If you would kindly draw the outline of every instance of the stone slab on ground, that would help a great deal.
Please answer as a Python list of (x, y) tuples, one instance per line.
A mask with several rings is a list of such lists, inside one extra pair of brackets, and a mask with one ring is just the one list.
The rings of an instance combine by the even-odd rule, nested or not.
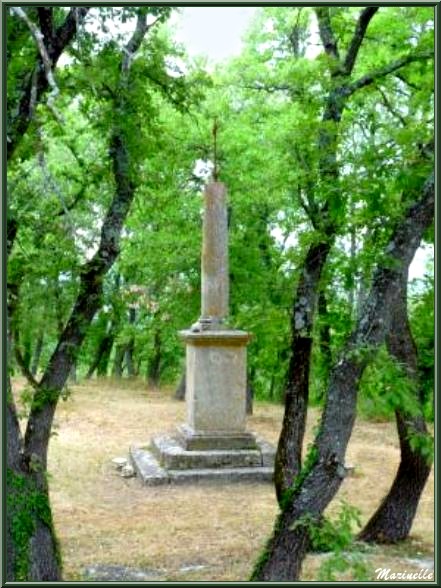
[(196, 483), (210, 482), (221, 483), (244, 482), (273, 482), (274, 468), (260, 467), (225, 468), (219, 469), (210, 468), (210, 469), (174, 470), (168, 471), (171, 483), (177, 484)]
[(253, 467), (219, 468), (198, 468), (183, 470), (166, 470), (162, 468), (153, 453), (147, 449), (130, 447), (130, 458), (136, 472), (143, 483), (149, 486), (167, 484), (178, 484), (212, 482), (216, 483), (249, 482), (272, 482), (274, 469), (273, 467), (265, 467), (261, 466)]
[(189, 451), (180, 445), (179, 441), (173, 437), (168, 435), (163, 435), (153, 438), (152, 442), (151, 449), (160, 462), (161, 466), (168, 470), (180, 469), (179, 470), (199, 468), (205, 469), (210, 468), (253, 467), (258, 467), (262, 465), (262, 454), (260, 449), (217, 450)]
[(158, 461), (150, 451), (147, 451), (137, 447), (131, 446), (129, 452), (129, 456), (137, 476), (142, 480), (144, 484), (151, 486), (164, 484), (169, 482), (169, 478), (168, 474), (160, 465)]
[(88, 581), (101, 582), (115, 581), (134, 582), (150, 581), (160, 577), (165, 573), (161, 570), (145, 569), (132, 568), (120, 565), (113, 565), (95, 564), (87, 567), (84, 572), (84, 579)]

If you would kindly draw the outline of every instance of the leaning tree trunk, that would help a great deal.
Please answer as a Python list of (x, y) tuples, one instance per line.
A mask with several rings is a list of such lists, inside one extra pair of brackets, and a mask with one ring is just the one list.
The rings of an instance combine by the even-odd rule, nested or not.
[(309, 395), (309, 377), (313, 338), (312, 332), (317, 296), (321, 273), (331, 247), (331, 242), (327, 242), (311, 245), (305, 260), (301, 276), (297, 288), (291, 322), (293, 335), (292, 350), (288, 370), (288, 379), (285, 394), (285, 408), (283, 422), (275, 459), (275, 485), (277, 497), (280, 503), (284, 494), (291, 486), (301, 467), (301, 458)]
[(413, 449), (410, 440), (412, 436), (419, 435), (430, 439), (422, 413), (418, 391), (418, 371), (416, 346), (412, 336), (407, 314), (407, 283), (408, 275), (406, 270), (403, 274), (399, 288), (399, 298), (396, 304), (392, 309), (391, 329), (386, 338), (389, 353), (405, 368), (409, 380), (415, 384), (415, 404), (419, 413), (407, 413), (402, 409), (397, 409), (395, 414), (400, 445), (401, 456), (400, 463), (393, 484), (378, 509), (358, 536), (359, 539), (368, 542), (393, 543), (407, 538), (410, 531), (420, 498), (430, 473), (431, 464), (418, 448)]
[[(113, 264), (119, 252), (120, 234), (135, 193), (135, 187), (130, 178), (130, 163), (125, 134), (116, 124), (112, 132), (110, 153), (116, 185), (115, 192), (102, 226), (100, 244), (93, 258), (84, 265), (81, 272), (78, 294), (71, 313), (40, 382), (36, 383), (24, 439), (20, 437), (14, 412), (13, 398), (10, 394), (8, 404), (8, 494), (7, 498), (8, 522), (7, 551), (13, 556), (8, 565), (9, 580), (46, 581), (59, 581), (61, 577), (61, 568), (49, 501), (47, 478), (47, 458), (53, 420), (58, 401), (93, 317), (101, 305), (103, 277)], [(124, 117), (124, 94), (132, 57), (139, 47), (147, 30), (147, 17), (144, 13), (138, 19), (135, 32), (125, 48), (121, 61), (121, 87), (115, 96), (115, 107), (119, 117)]]
[(434, 208), (434, 176), (433, 172), (423, 186), (421, 200), (409, 208), (403, 220), (397, 225), (385, 250), (386, 264), (378, 266), (374, 274), (371, 290), (356, 326), (343, 350), (340, 358), (331, 371), (325, 406), (321, 420), (320, 429), (299, 480), (284, 497), (282, 508), (272, 536), (263, 555), (256, 566), (251, 579), (255, 581), (294, 581), (299, 579), (302, 563), (310, 543), (310, 523), (319, 521), (325, 509), (337, 492), (345, 476), (345, 452), (351, 435), (356, 413), (357, 390), (363, 371), (390, 328), (390, 310), (398, 301), (397, 294), (404, 269), (408, 267), (420, 242), (424, 232), (433, 220)]

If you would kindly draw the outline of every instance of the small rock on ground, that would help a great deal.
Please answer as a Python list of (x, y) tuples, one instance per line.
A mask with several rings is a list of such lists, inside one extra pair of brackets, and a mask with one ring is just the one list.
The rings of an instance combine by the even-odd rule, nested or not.
[(416, 558), (407, 558), (406, 561), (407, 562), (415, 566), (417, 566), (423, 569), (433, 570), (434, 568), (434, 560), (427, 558), (422, 559)]

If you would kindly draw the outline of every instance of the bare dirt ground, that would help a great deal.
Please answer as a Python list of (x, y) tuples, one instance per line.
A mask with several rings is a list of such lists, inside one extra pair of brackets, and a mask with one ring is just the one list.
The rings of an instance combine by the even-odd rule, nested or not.
[[(172, 398), (172, 390), (151, 391), (141, 382), (95, 380), (72, 387), (72, 395), (57, 408), (55, 433), (50, 445), (49, 461), (51, 500), (63, 557), (65, 580), (85, 580), (85, 571), (95, 566), (122, 566), (152, 573), (152, 579), (174, 581), (243, 581), (248, 579), (254, 564), (272, 530), (278, 509), (272, 484), (244, 484), (146, 488), (135, 478), (123, 479), (110, 461), (116, 456), (127, 456), (130, 444), (146, 445), (154, 434), (172, 431), (176, 425), (185, 421), (185, 404)], [(345, 480), (337, 497), (330, 506), (329, 513), (336, 512), (342, 499), (359, 508), (365, 523), (389, 488), (398, 463), (399, 451), (393, 423), (357, 422), (348, 451), (347, 462), (355, 465), (355, 473)], [(432, 473), (419, 506), (410, 539), (399, 546), (383, 546), (369, 550), (364, 557), (373, 574), (378, 567), (390, 568), (391, 572), (417, 571), (432, 564), (434, 538), (434, 482)], [(248, 427), (276, 444), (282, 416), (282, 407), (257, 402)], [(304, 562), (302, 580), (316, 580), (324, 555), (309, 555)], [(308, 439), (319, 415), (317, 409), (309, 412)], [(24, 384), (18, 377), (13, 384), (16, 391)]]

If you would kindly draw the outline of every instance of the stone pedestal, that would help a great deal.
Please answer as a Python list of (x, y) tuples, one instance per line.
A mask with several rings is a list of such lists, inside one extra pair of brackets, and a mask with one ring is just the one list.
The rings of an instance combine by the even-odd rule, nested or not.
[(247, 332), (235, 330), (227, 330), (194, 332), (189, 330), (179, 333), (186, 343), (186, 378), (187, 424), (182, 431), (187, 448), (196, 447), (202, 449), (205, 444), (209, 448), (238, 449), (253, 446), (252, 439), (246, 433), (246, 346), (250, 338)]
[(250, 338), (248, 333), (236, 330), (217, 330), (197, 331), (187, 330), (179, 333), (186, 344), (186, 385), (187, 423), (180, 425), (175, 435), (162, 435), (154, 438), (148, 448), (131, 448), (131, 458), (138, 475), (146, 485), (156, 485), (166, 483), (181, 483), (209, 481), (224, 482), (247, 481), (255, 482), (272, 481), (275, 451), (273, 447), (246, 429), (246, 346)]

